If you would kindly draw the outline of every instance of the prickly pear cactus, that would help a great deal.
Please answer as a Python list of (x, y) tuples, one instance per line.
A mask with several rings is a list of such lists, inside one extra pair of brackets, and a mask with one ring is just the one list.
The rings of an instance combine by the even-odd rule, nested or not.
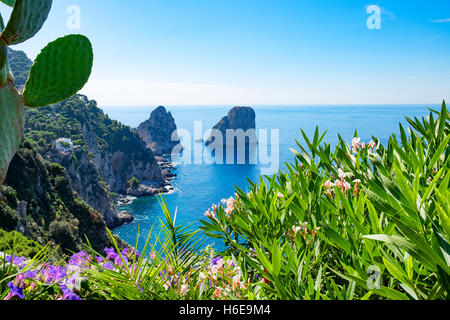
[(7, 25), (2, 34), (2, 37), (8, 45), (19, 44), (33, 37), (42, 27), (47, 18), (52, 5), (52, 0), (16, 0), (11, 17)]
[[(52, 42), (45, 47), (35, 61), (31, 69), (29, 78), (26, 83), (23, 95), (24, 95), (27, 107), (39, 107), (58, 102), (66, 98), (71, 96), (80, 90), (88, 80), (91, 70), (93, 62), (92, 46), (90, 42), (85, 36), (79, 35), (69, 35)], [(65, 56), (61, 56), (60, 52), (65, 52)]]
[[(23, 98), (12, 84), (9, 83), (0, 87), (0, 128), (1, 135), (0, 158), (0, 184), (5, 180), (8, 167), (22, 139), (23, 132), (24, 104)], [(4, 106), (9, 106), (6, 108), (2, 107)]]
[(0, 0), (0, 1), (14, 8), (6, 28), (0, 15), (0, 76), (0, 187), (5, 180), (9, 164), (17, 150), (23, 137), (23, 127), (25, 106), (34, 107), (39, 107), (65, 100), (78, 92), (87, 82), (91, 72), (93, 61), (93, 55), (91, 43), (87, 38), (81, 35), (71, 35), (60, 38), (49, 44), (41, 51), (31, 69), (29, 78), (26, 83), (23, 95), (14, 87), (14, 79), (11, 73), (7, 55), (7, 46), (21, 43), (31, 38), (42, 28), (51, 8), (52, 0)]

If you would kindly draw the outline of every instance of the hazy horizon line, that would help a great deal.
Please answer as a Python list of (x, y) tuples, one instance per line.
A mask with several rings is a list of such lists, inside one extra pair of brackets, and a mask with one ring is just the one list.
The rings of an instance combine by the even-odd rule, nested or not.
[(239, 106), (246, 107), (366, 107), (377, 106), (375, 107), (384, 106), (431, 106), (442, 105), (442, 102), (435, 102), (433, 103), (359, 103), (337, 104), (185, 104), (159, 104), (137, 105), (103, 105), (100, 107), (109, 108), (122, 108), (126, 107), (131, 108), (143, 108), (164, 106), (165, 107), (235, 107)]

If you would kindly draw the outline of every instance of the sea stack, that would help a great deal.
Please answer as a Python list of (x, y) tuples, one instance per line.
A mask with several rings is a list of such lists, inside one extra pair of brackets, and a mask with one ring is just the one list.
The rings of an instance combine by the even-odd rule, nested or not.
[[(153, 152), (157, 156), (161, 156), (171, 154), (174, 147), (180, 143), (178, 136), (176, 133), (177, 127), (171, 112), (167, 112), (164, 106), (160, 106), (152, 112), (150, 118), (146, 121), (140, 124), (137, 130), (137, 132), (142, 139)], [(173, 133), (175, 138), (172, 142), (172, 137)]]
[[(247, 144), (257, 143), (256, 132), (256, 114), (254, 110), (250, 107), (238, 106), (230, 110), (227, 116), (226, 116), (218, 123), (213, 127), (213, 130), (217, 130), (221, 132), (223, 137), (224, 144), (226, 144), (226, 136), (227, 130), (234, 130), (237, 134), (236, 130), (242, 130), (246, 135), (245, 139), (245, 143)], [(215, 140), (214, 132), (208, 139), (205, 144), (208, 145), (212, 144)]]

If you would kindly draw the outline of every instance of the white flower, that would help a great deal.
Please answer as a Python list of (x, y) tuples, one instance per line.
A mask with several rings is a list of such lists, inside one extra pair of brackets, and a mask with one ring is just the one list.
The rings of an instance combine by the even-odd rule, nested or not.
[(189, 286), (186, 284), (184, 285), (182, 285), (180, 289), (180, 293), (181, 295), (185, 295), (187, 294), (189, 290)]
[(352, 142), (352, 146), (355, 147), (359, 147), (360, 145), (361, 139), (359, 138), (355, 138), (357, 137), (353, 138)]
[(300, 226), (296, 226), (292, 228), (294, 229), (293, 230), (295, 235), (302, 230), (302, 227)]

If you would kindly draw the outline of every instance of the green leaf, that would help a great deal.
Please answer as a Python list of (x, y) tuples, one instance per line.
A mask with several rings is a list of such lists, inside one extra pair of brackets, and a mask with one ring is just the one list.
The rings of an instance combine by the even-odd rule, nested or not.
[(428, 169), (432, 169), (434, 166), (443, 155), (444, 151), (448, 146), (450, 139), (450, 135), (448, 135), (442, 142), (439, 146), (437, 150), (435, 152), (433, 157), (430, 161), (428, 165)]
[(445, 101), (443, 101), (443, 102), (439, 118), (440, 122), (439, 120), (438, 137), (438, 141), (441, 141), (444, 135), (444, 130), (446, 126), (447, 118), (447, 109)]
[[(5, 29), (2, 33), (2, 38), (6, 41), (8, 45), (13, 45), (21, 43), (31, 38), (41, 29), (49, 14), (52, 4), (52, 0), (15, 0), (14, 8), (9, 21)], [(9, 1), (8, 6), (13, 1)]]
[(349, 281), (353, 281), (360, 286), (374, 293), (387, 298), (394, 300), (409, 300), (409, 298), (404, 294), (398, 291), (388, 287), (372, 288), (369, 289), (367, 285), (367, 280), (363, 280), (359, 278), (349, 275), (345, 275), (335, 270), (331, 270), (335, 273), (341, 277)]
[(399, 236), (381, 235), (367, 235), (369, 236), (364, 236), (364, 238), (373, 240), (378, 241), (384, 242), (387, 244), (394, 244), (407, 252), (412, 256), (423, 263), (427, 268), (433, 271), (437, 270), (436, 266), (434, 262), (430, 257), (428, 253), (425, 253), (416, 245), (404, 238)]
[(7, 58), (7, 46), (2, 40), (0, 43), (0, 70), (1, 74), (0, 77), (1, 85), (5, 85), (7, 82), (8, 71), (7, 64), (8, 63)]
[(272, 250), (272, 257), (273, 273), (274, 277), (278, 277), (279, 274), (281, 269), (281, 255), (280, 251), (278, 247), (278, 243), (277, 239), (274, 239)]
[(320, 232), (318, 232), (322, 239), (323, 239), (329, 242), (335, 246), (343, 250), (348, 254), (350, 254), (352, 248), (351, 244), (335, 231), (331, 228), (325, 225), (323, 225), (324, 232), (318, 231)]
[(29, 78), (25, 86), (24, 95), (27, 107), (39, 107), (59, 102), (72, 96), (82, 89), (88, 80), (91, 73), (93, 61), (93, 56), (92, 45), (87, 37), (80, 35), (68, 35), (48, 44), (46, 48), (41, 51), (31, 69)]
[(447, 214), (437, 202), (436, 205), (437, 213), (439, 217), (439, 222), (444, 231), (449, 238), (450, 238), (450, 219), (448, 215)]

